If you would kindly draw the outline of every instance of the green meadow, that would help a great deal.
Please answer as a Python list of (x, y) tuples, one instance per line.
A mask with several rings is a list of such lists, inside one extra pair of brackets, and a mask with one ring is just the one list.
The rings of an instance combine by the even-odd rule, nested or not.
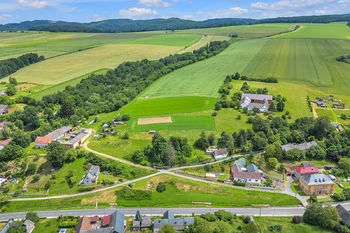
[(218, 97), (218, 90), (226, 76), (226, 75), (243, 71), (244, 69), (251, 61), (265, 44), (268, 39), (258, 39), (254, 40), (246, 40), (235, 42), (222, 52), (214, 57), (208, 59), (185, 67), (175, 71), (163, 77), (154, 83), (140, 95), (141, 99), (146, 97), (153, 98), (180, 97), (183, 96), (197, 96)]
[(121, 109), (121, 113), (127, 113), (133, 116), (151, 116), (164, 115), (178, 113), (184, 113), (197, 112), (204, 111), (209, 109), (213, 109), (217, 100), (216, 98), (202, 97), (177, 97), (173, 98), (151, 99), (147, 99), (140, 97), (132, 102)]
[(203, 130), (214, 131), (215, 129), (215, 123), (213, 117), (209, 116), (172, 116), (172, 123), (162, 123), (143, 125), (138, 125), (138, 119), (136, 118), (131, 119), (128, 123), (128, 131), (133, 132), (146, 132), (150, 130), (158, 130), (156, 131), (165, 130)]
[(307, 23), (303, 23), (298, 25), (302, 26), (297, 30), (293, 32), (274, 36), (276, 38), (284, 38), (303, 39), (307, 38), (322, 39), (350, 39), (350, 28), (344, 23), (333, 23), (327, 24)]
[(131, 40), (123, 43), (132, 44), (142, 44), (159, 45), (172, 46), (176, 46), (183, 47), (188, 46), (198, 41), (201, 37), (201, 35), (191, 34), (180, 34), (168, 33), (166, 34), (158, 35)]

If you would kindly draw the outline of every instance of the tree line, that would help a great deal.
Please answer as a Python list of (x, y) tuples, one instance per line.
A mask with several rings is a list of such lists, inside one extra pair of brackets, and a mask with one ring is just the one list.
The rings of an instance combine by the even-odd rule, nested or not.
[(14, 73), (18, 70), (24, 67), (41, 61), (44, 60), (44, 56), (39, 56), (38, 54), (34, 53), (30, 53), (23, 55), (16, 58), (12, 58), (0, 61), (0, 78), (2, 78)]

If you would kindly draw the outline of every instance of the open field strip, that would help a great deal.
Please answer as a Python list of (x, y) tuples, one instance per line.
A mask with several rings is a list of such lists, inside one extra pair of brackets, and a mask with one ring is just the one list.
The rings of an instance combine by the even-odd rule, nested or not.
[(288, 33), (283, 34), (274, 36), (274, 38), (288, 38), (299, 39), (303, 38), (303, 39), (307, 38), (322, 39), (349, 39), (350, 33), (350, 28), (344, 23), (330, 23), (326, 24), (308, 23), (301, 23), (301, 28), (294, 32)]
[(113, 45), (107, 45), (83, 51), (48, 59), (24, 68), (11, 75), (11, 77), (15, 77), (20, 82), (27, 82), (48, 85), (56, 85), (102, 68), (114, 68), (123, 62), (140, 60), (145, 58), (150, 59), (157, 59), (178, 51), (179, 47), (170, 46), (148, 45), (126, 45), (117, 44)]
[(202, 36), (201, 35), (191, 34), (185, 34), (165, 33), (163, 31), (163, 34), (146, 37), (133, 40), (129, 40), (121, 43), (130, 44), (139, 44), (156, 45), (173, 46), (177, 46), (182, 47), (189, 46), (199, 41)]
[(199, 29), (181, 30), (175, 32), (178, 33), (182, 33), (201, 34), (206, 35), (225, 36), (229, 36), (235, 34), (237, 34), (239, 38), (259, 38), (268, 36), (272, 35), (286, 31), (291, 30), (295, 27), (296, 24), (287, 24), (281, 23), (283, 24), (264, 24), (246, 25), (232, 26), (212, 28)]
[(218, 90), (227, 74), (231, 74), (235, 72), (240, 72), (246, 67), (258, 52), (265, 44), (269, 39), (257, 39), (255, 40), (246, 40), (233, 43), (221, 53), (213, 57), (203, 61), (184, 67), (163, 77), (155, 82), (140, 95), (141, 99), (146, 97), (153, 98), (177, 97), (186, 96), (195, 96), (218, 97)]
[(138, 121), (138, 125), (142, 125), (155, 124), (167, 123), (171, 123), (173, 122), (171, 117), (169, 116), (167, 117), (163, 117), (147, 118), (139, 118)]
[(220, 41), (229, 40), (230, 38), (226, 36), (222, 36), (208, 35), (203, 35), (201, 39), (197, 42), (194, 44), (190, 46), (185, 48), (177, 53), (180, 53), (178, 54), (189, 52), (191, 52), (200, 48), (207, 45), (208, 44), (213, 41)]
[(179, 113), (185, 113), (198, 112), (205, 111), (209, 109), (213, 109), (217, 100), (216, 98), (204, 97), (195, 97), (197, 96), (167, 98), (157, 99), (142, 98), (142, 96), (137, 98), (124, 107), (120, 110), (121, 114), (125, 113), (129, 114), (134, 117), (137, 116), (152, 116), (172, 114)]

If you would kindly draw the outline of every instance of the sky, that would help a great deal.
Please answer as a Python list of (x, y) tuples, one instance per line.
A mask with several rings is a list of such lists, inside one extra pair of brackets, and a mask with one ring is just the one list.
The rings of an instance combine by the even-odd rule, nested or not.
[(202, 20), (214, 18), (253, 18), (258, 19), (285, 16), (317, 15), (350, 13), (350, 0), (0, 0), (0, 24), (19, 22), (30, 20), (58, 20), (80, 22), (85, 22), (98, 21), (106, 19), (124, 18), (137, 19), (165, 18), (176, 17), (194, 20)]

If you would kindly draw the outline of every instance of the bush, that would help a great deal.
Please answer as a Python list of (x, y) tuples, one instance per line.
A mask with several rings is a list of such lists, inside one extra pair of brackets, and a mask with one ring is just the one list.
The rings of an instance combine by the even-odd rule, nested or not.
[(293, 223), (297, 224), (301, 223), (302, 218), (299, 216), (293, 216), (292, 221)]
[(276, 224), (274, 225), (268, 226), (269, 231), (274, 232), (282, 232), (282, 226), (280, 224)]
[(149, 191), (138, 190), (129, 188), (124, 186), (121, 190), (117, 190), (115, 193), (119, 199), (130, 200), (150, 200), (152, 195), (152, 192), (148, 190)]
[(246, 224), (250, 222), (251, 221), (251, 217), (247, 216), (244, 220), (245, 225)]
[(121, 118), (122, 121), (129, 121), (130, 119), (130, 115), (126, 114), (124, 114)]
[(40, 218), (38, 217), (37, 213), (33, 212), (28, 212), (26, 215), (25, 219), (26, 217), (26, 219), (31, 221), (35, 223), (39, 222)]
[(199, 216), (209, 222), (214, 222), (218, 219), (216, 215), (209, 213), (205, 213), (207, 214), (203, 214)]
[(125, 138), (125, 140), (129, 139), (129, 134), (126, 132), (123, 137), (124, 140)]
[(40, 180), (40, 176), (41, 175), (37, 174), (33, 176), (33, 181), (32, 182), (34, 183)]
[(166, 190), (166, 186), (165, 183), (161, 182), (157, 185), (156, 190), (157, 192), (161, 193), (165, 191)]

